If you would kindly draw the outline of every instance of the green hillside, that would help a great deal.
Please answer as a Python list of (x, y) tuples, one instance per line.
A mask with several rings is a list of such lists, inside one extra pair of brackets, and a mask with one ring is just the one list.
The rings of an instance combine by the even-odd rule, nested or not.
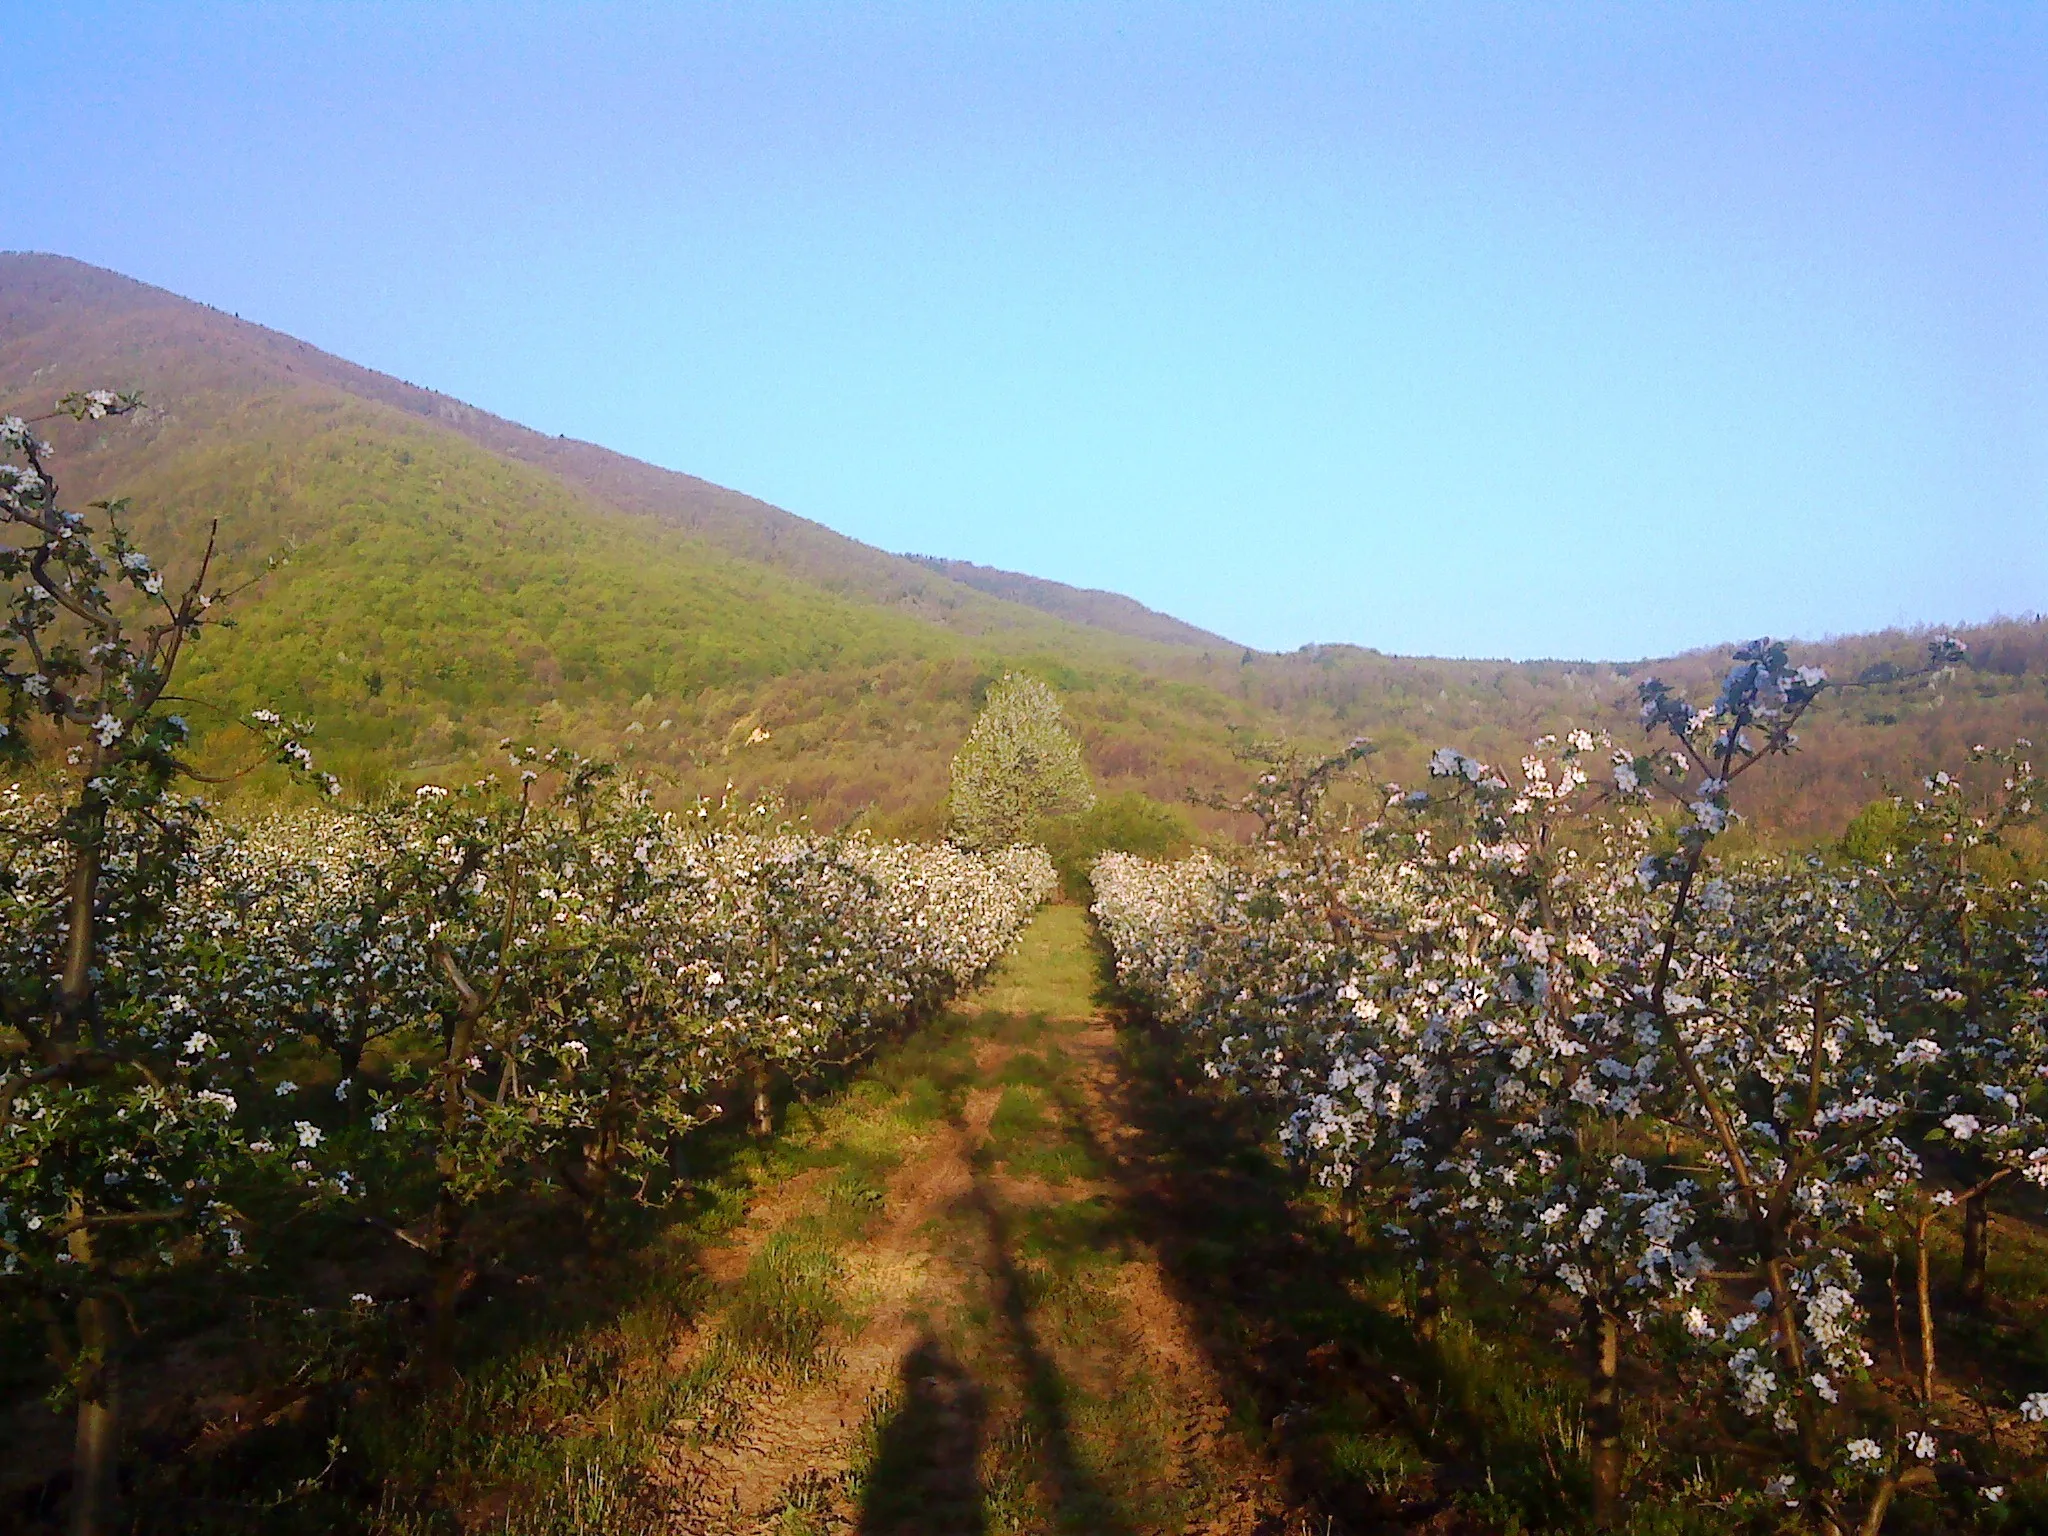
[[(1185, 776), (1229, 771), (1224, 723), (1251, 712), (1195, 689), (1166, 687), (1172, 708), (1143, 707), (1161, 682), (1131, 670), (1111, 646), (1031, 620), (979, 639), (794, 578), (659, 522), (606, 507), (554, 477), (359, 401), (309, 402), (286, 397), (257, 402), (236, 417), (239, 429), (149, 463), (127, 485), (143, 542), (192, 561), (205, 518), (220, 517), (229, 571), (256, 572), (273, 553), (287, 558), (238, 604), (239, 624), (197, 650), (181, 686), (226, 710), (276, 704), (317, 720), (327, 756), (348, 779), (464, 764), (508, 732), (560, 736), (669, 770), (686, 789), (777, 787), (822, 819), (836, 822), (867, 807), (898, 816), (937, 803), (946, 760), (972, 716), (979, 690), (1005, 667), (1032, 660), (1061, 674), (1107, 765), (1172, 794)], [(1122, 746), (1135, 721), (1149, 746), (1171, 738), (1177, 755)]]
[[(590, 482), (488, 447), (442, 421), (320, 379), (360, 372), (314, 353), (280, 365), (275, 353), (300, 344), (70, 262), (11, 256), (0, 263), (0, 410), (47, 410), (48, 379), (115, 379), (151, 402), (138, 417), (86, 427), (50, 426), (70, 499), (124, 495), (143, 544), (189, 566), (216, 517), (229, 584), (287, 557), (237, 603), (238, 627), (207, 639), (182, 677), (184, 691), (224, 712), (268, 703), (315, 718), (326, 758), (352, 781), (464, 766), (506, 733), (558, 736), (668, 772), (684, 790), (777, 789), (820, 820), (929, 818), (944, 792), (945, 767), (987, 683), (1008, 666), (1029, 665), (1059, 680), (1107, 778), (1166, 794), (1231, 772), (1229, 726), (1271, 726), (1249, 706), (1146, 670), (1162, 646), (1075, 625), (999, 599), (726, 492), (726, 521), (597, 494)], [(624, 462), (608, 483), (657, 483), (668, 473)], [(752, 558), (755, 544), (795, 548), (792, 560)], [(853, 552), (841, 567), (818, 566), (835, 541)], [(498, 422), (484, 436), (516, 437), (523, 431)]]
[[(1654, 671), (1710, 692), (1719, 653), (1632, 664), (1454, 661), (1392, 657), (1350, 645), (1258, 654), (1123, 598), (948, 560), (892, 556), (750, 497), (585, 444), (547, 437), (119, 275), (51, 256), (0, 255), (0, 410), (35, 414), (71, 387), (140, 389), (151, 408), (121, 421), (51, 429), (70, 500), (128, 496), (145, 546), (190, 560), (217, 517), (230, 574), (255, 575), (271, 555), (290, 557), (237, 603), (240, 628), (208, 638), (183, 680), (192, 697), (230, 710), (268, 702), (316, 718), (328, 761), (356, 784), (469, 766), (503, 734), (555, 736), (657, 768), (685, 791), (774, 789), (825, 824), (866, 813), (892, 826), (932, 826), (949, 759), (991, 678), (1024, 666), (1058, 685), (1104, 787), (1177, 800), (1190, 788), (1242, 783), (1233, 748), (1248, 737), (1288, 734), (1318, 746), (1369, 735), (1381, 749), (1368, 778), (1413, 780), (1437, 744), (1508, 756), (1535, 734), (1570, 723), (1631, 730), (1635, 684)], [(1801, 756), (1772, 779), (1760, 818), (1796, 836), (1832, 835), (1870, 796), (1956, 758), (1972, 741), (2048, 735), (2048, 629), (2035, 619), (1969, 630), (1971, 665), (1946, 679), (1874, 686), (1823, 711)], [(1910, 667), (1921, 638), (1899, 632), (1808, 647), (1837, 677)]]
[(1088, 626), (1145, 639), (1224, 652), (1235, 649), (1232, 641), (1144, 606), (1121, 594), (1093, 589), (1080, 589), (1045, 579), (952, 559), (912, 554), (906, 558), (977, 590)]

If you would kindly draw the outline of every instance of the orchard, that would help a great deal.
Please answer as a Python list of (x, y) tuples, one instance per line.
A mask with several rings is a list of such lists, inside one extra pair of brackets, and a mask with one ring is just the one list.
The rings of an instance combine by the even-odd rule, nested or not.
[[(2032, 743), (1986, 746), (1874, 806), (1838, 844), (1798, 850), (1739, 835), (1752, 777), (1783, 769), (1807, 720), (1846, 688), (1766, 639), (1740, 649), (1710, 703), (1643, 683), (1638, 735), (1567, 729), (1502, 765), (1443, 747), (1420, 784), (1347, 797), (1370, 743), (1318, 758), (1290, 745), (1254, 747), (1251, 794), (1205, 802), (1258, 831), (1169, 862), (1110, 851), (1092, 863), (1093, 909), (1128, 1015), (1169, 1053), (1173, 1119), (1203, 1096), (1251, 1112), (1269, 1149), (1360, 1254), (1399, 1273), (1398, 1329), (1442, 1367), (1411, 1431), (1424, 1444), (1481, 1319), (1522, 1370), (1556, 1382), (1544, 1499), (1499, 1496), (1482, 1442), (1484, 1529), (1744, 1530), (1848, 1533), (2048, 1527), (2048, 1378), (2038, 1321), (2048, 1163), (2048, 882)], [(789, 1104), (837, 1089), (983, 979), (1062, 882), (1044, 848), (1186, 847), (1192, 830), (1142, 796), (1098, 803), (1078, 737), (1044, 681), (1003, 672), (953, 765), (949, 843), (817, 832), (769, 800), (697, 799), (566, 747), (504, 739), (489, 768), (353, 800), (315, 762), (308, 723), (262, 708), (194, 730), (180, 664), (233, 605), (210, 537), (181, 582), (134, 545), (121, 502), (66, 507), (32, 421), (0, 420), (0, 747), (13, 779), (0, 795), (0, 1336), (76, 1425), (61, 1504), (77, 1536), (121, 1530), (134, 1361), (163, 1359), (229, 1314), (288, 1320), (264, 1367), (291, 1380), (271, 1419), (323, 1398), (328, 1425), (462, 1419), (465, 1322), (522, 1251), (575, 1249), (584, 1274), (603, 1272), (709, 1187), (707, 1143), (769, 1145)], [(1142, 1175), (1078, 1107), (1136, 1061), (1053, 1093), (1064, 1064), (1036, 1055), (968, 1114), (970, 1071), (1013, 1050), (988, 1027), (924, 1041), (963, 1063), (903, 1145), (954, 1158), (1004, 1285), (970, 1320), (1004, 1319), (1030, 1382), (1008, 1444), (1056, 1444), (1068, 1421), (1030, 1314), (1140, 1247), (1119, 1224), (1174, 1172), (1164, 1148)], [(338, 1429), (325, 1467), (236, 1510), (259, 1518), (316, 1489), (370, 1530), (470, 1529), (472, 1505), (326, 1487), (348, 1450)], [(1060, 1203), (1068, 1227), (1103, 1237), (1064, 1272), (1019, 1268), (999, 1201), (1051, 1192), (1089, 1168), (1089, 1193)], [(999, 1120), (1015, 1152), (1059, 1114), (1078, 1144), (1030, 1177), (990, 1182)], [(1011, 1024), (1097, 1052), (1112, 1033), (1067, 979), (1060, 1036), (1040, 1013)], [(199, 791), (257, 770), (290, 782), (260, 810), (231, 816)], [(132, 395), (71, 394), (52, 414), (99, 423), (139, 408)], [(864, 1326), (854, 1305), (816, 1311), (813, 1344)], [(1936, 638), (1917, 677), (1948, 678), (1962, 648)], [(1036, 1265), (1058, 1223), (1019, 1204)], [(1093, 966), (1074, 911), (1070, 957)], [(1385, 1396), (1421, 1402), (1389, 1369)]]
[[(649, 788), (571, 752), (506, 745), (501, 773), (349, 810), (307, 807), (231, 827), (188, 793), (190, 728), (170, 690), (180, 657), (234, 595), (209, 585), (211, 553), (179, 591), (127, 540), (118, 503), (89, 516), (64, 509), (31, 423), (8, 419), (0, 438), (19, 462), (0, 468), (0, 514), (26, 537), (0, 554), (11, 614), (0, 653), (5, 746), (24, 775), (0, 800), (0, 1007), (13, 1042), (0, 1064), (0, 1288), (9, 1317), (39, 1319), (77, 1426), (70, 1523), (81, 1533), (115, 1528), (124, 1353), (167, 1281), (227, 1288), (292, 1250), (310, 1212), (346, 1217), (426, 1267), (425, 1313), (406, 1369), (431, 1391), (447, 1383), (460, 1306), (519, 1203), (570, 1202), (599, 1247), (621, 1208), (660, 1203), (688, 1185), (684, 1142), (702, 1125), (740, 1115), (769, 1130), (777, 1093), (813, 1087), (959, 992), (998, 959), (1056, 880), (1039, 848), (961, 849), (822, 836), (787, 823), (771, 804), (657, 810)], [(260, 710), (242, 722), (254, 762), (274, 761), (331, 800), (340, 787), (314, 768), (303, 725)], [(96, 391), (61, 402), (60, 413), (96, 421), (135, 408), (133, 399)]]
[[(1389, 785), (1375, 814), (1339, 818), (1325, 810), (1326, 767), (1266, 774), (1251, 803), (1267, 834), (1240, 856), (1155, 864), (1112, 853), (1094, 866), (1095, 910), (1124, 985), (1212, 1078), (1257, 1102), (1282, 1147), (1410, 1266), (1412, 1325), (1427, 1337), (1472, 1271), (1513, 1279), (1562, 1323), (1583, 1380), (1585, 1508), (1598, 1525), (1685, 1482), (1728, 1515), (1874, 1534), (1902, 1498), (2038, 1519), (2048, 1380), (2016, 1379), (1980, 1350), (1965, 1373), (1944, 1370), (1941, 1339), (1986, 1308), (1987, 1201), (2013, 1191), (2036, 1216), (2048, 1181), (2048, 892), (2020, 848), (2042, 805), (2028, 746), (1975, 753), (1898, 803), (1888, 844), (1868, 859), (1818, 854), (1720, 855), (1746, 779), (1795, 747), (1799, 720), (1824, 700), (1829, 681), (1762, 641), (1738, 652), (1718, 699), (1698, 708), (1653, 682), (1642, 690), (1643, 745), (1628, 748), (1581, 730), (1543, 739), (1512, 767), (1438, 751), (1426, 789)], [(1942, 1235), (1961, 1236), (1960, 1273), (1935, 1272)], [(1935, 643), (1927, 667), (1952, 665), (1952, 645)]]

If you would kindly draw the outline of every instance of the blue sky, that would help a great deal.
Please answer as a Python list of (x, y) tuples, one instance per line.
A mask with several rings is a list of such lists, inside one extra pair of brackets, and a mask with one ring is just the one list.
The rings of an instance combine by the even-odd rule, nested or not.
[(1407, 653), (1627, 658), (1764, 632), (1812, 635), (2048, 608), (2048, 7), (1740, 5), (1090, 6), (31, 6), (8, 0), (4, 25), (14, 84), (0, 104), (15, 171), (0, 209), (0, 248), (55, 250), (132, 274), (509, 416), (739, 487), (885, 548), (949, 555), (1115, 590), (1266, 649), (1339, 639)]

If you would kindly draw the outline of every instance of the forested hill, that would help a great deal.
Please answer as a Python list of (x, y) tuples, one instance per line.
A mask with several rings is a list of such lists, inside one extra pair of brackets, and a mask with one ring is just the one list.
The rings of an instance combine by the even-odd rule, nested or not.
[(646, 515), (698, 536), (727, 553), (774, 567), (831, 591), (894, 607), (972, 635), (1017, 627), (1023, 616), (1007, 604), (989, 604), (973, 583), (957, 583), (916, 560), (886, 553), (750, 496), (581, 441), (541, 434), (446, 396), (355, 365), (287, 336), (100, 268), (53, 255), (0, 253), (0, 386), (10, 397), (23, 385), (22, 368), (100, 370), (158, 385), (164, 409), (198, 426), (228, 401), (316, 386), (441, 427), (498, 456), (539, 469), (614, 509)]
[[(1123, 598), (956, 562), (893, 556), (745, 495), (585, 444), (540, 434), (122, 276), (51, 255), (0, 255), (0, 411), (36, 415), (73, 387), (139, 389), (150, 405), (138, 418), (51, 431), (69, 499), (128, 496), (144, 546), (189, 559), (216, 516), (230, 568), (253, 574), (274, 553), (291, 557), (237, 604), (242, 624), (198, 649), (185, 691), (227, 707), (270, 703), (316, 717), (329, 761), (354, 782), (463, 770), (504, 733), (560, 737), (646, 763), (687, 789), (774, 788), (827, 824), (867, 811), (900, 826), (930, 825), (950, 759), (988, 682), (1009, 666), (1035, 671), (1060, 687), (1099, 778), (1163, 798), (1244, 779), (1231, 749), (1246, 738), (1287, 733), (1321, 746), (1368, 734), (1382, 746), (1372, 778), (1414, 779), (1433, 745), (1510, 755), (1532, 734), (1576, 722), (1628, 731), (1635, 683), (1656, 670), (1710, 693), (1715, 653), (1655, 663), (1497, 663), (1398, 658), (1346, 645), (1258, 654)], [(1872, 793), (1954, 760), (1973, 741), (2048, 734), (2048, 629), (2031, 620), (1966, 632), (1972, 664), (1934, 683), (1881, 684), (1831, 703), (1754, 803), (1769, 823), (1806, 836), (1833, 831)], [(1899, 632), (1805, 648), (1838, 676), (1909, 668), (1921, 637)]]
[(1086, 625), (1149, 640), (1229, 652), (1237, 647), (1225, 638), (1152, 609), (1124, 595), (1096, 589), (1082, 589), (1041, 578), (959, 560), (911, 554), (915, 562), (980, 591)]
[(218, 516), (231, 572), (254, 573), (275, 553), (291, 557), (238, 604), (240, 628), (207, 640), (186, 679), (193, 692), (228, 706), (273, 702), (314, 716), (327, 753), (347, 778), (461, 768), (505, 732), (565, 736), (601, 751), (632, 754), (694, 788), (777, 788), (822, 819), (928, 811), (943, 795), (945, 766), (989, 680), (1015, 664), (1057, 671), (1110, 775), (1165, 792), (1232, 772), (1229, 728), (1270, 725), (1244, 702), (1173, 687), (1150, 669), (1164, 645), (1067, 621), (997, 597), (743, 495), (583, 444), (543, 436), (176, 296), (61, 257), (0, 255), (0, 410), (36, 414), (79, 385), (139, 389), (150, 407), (138, 416), (89, 428), (49, 427), (69, 499), (128, 496), (145, 546), (192, 558), (207, 520)]
[[(1743, 784), (1740, 804), (1765, 829), (1804, 840), (1835, 835), (1872, 797), (1915, 788), (1921, 775), (1959, 766), (1974, 744), (2000, 745), (2025, 737), (2048, 747), (2048, 622), (2031, 617), (1947, 631), (1968, 645), (1967, 662), (1936, 676), (1920, 675), (1933, 629), (1898, 630), (1789, 645), (1799, 660), (1822, 665), (1833, 680), (1856, 685), (1825, 697), (1801, 728), (1799, 749)], [(1699, 704), (1711, 702), (1729, 666), (1726, 646), (1639, 662), (1482, 663), (1390, 657), (1346, 645), (1259, 659), (1241, 696), (1319, 740), (1368, 735), (1381, 749), (1373, 776), (1413, 781), (1433, 746), (1449, 744), (1491, 759), (1513, 761), (1535, 735), (1573, 725), (1612, 731), (1618, 743), (1635, 747), (1645, 739), (1637, 723), (1638, 685), (1651, 677), (1663, 678)]]

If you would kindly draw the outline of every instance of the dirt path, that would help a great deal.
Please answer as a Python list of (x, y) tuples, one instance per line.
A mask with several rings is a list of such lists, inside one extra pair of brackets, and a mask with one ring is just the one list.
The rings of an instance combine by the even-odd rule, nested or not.
[(665, 1436), (655, 1479), (679, 1532), (896, 1532), (1279, 1533), (1292, 1529), (1276, 1476), (1231, 1428), (1227, 1406), (1152, 1255), (1119, 1212), (1136, 1142), (1118, 1118), (1115, 1034), (1093, 1004), (1094, 958), (1079, 909), (1055, 906), (1043, 912), (1012, 957), (980, 992), (889, 1060), (828, 1116), (805, 1150), (812, 1167), (765, 1194), (705, 1267), (716, 1289), (703, 1326), (673, 1353), (681, 1414)]

